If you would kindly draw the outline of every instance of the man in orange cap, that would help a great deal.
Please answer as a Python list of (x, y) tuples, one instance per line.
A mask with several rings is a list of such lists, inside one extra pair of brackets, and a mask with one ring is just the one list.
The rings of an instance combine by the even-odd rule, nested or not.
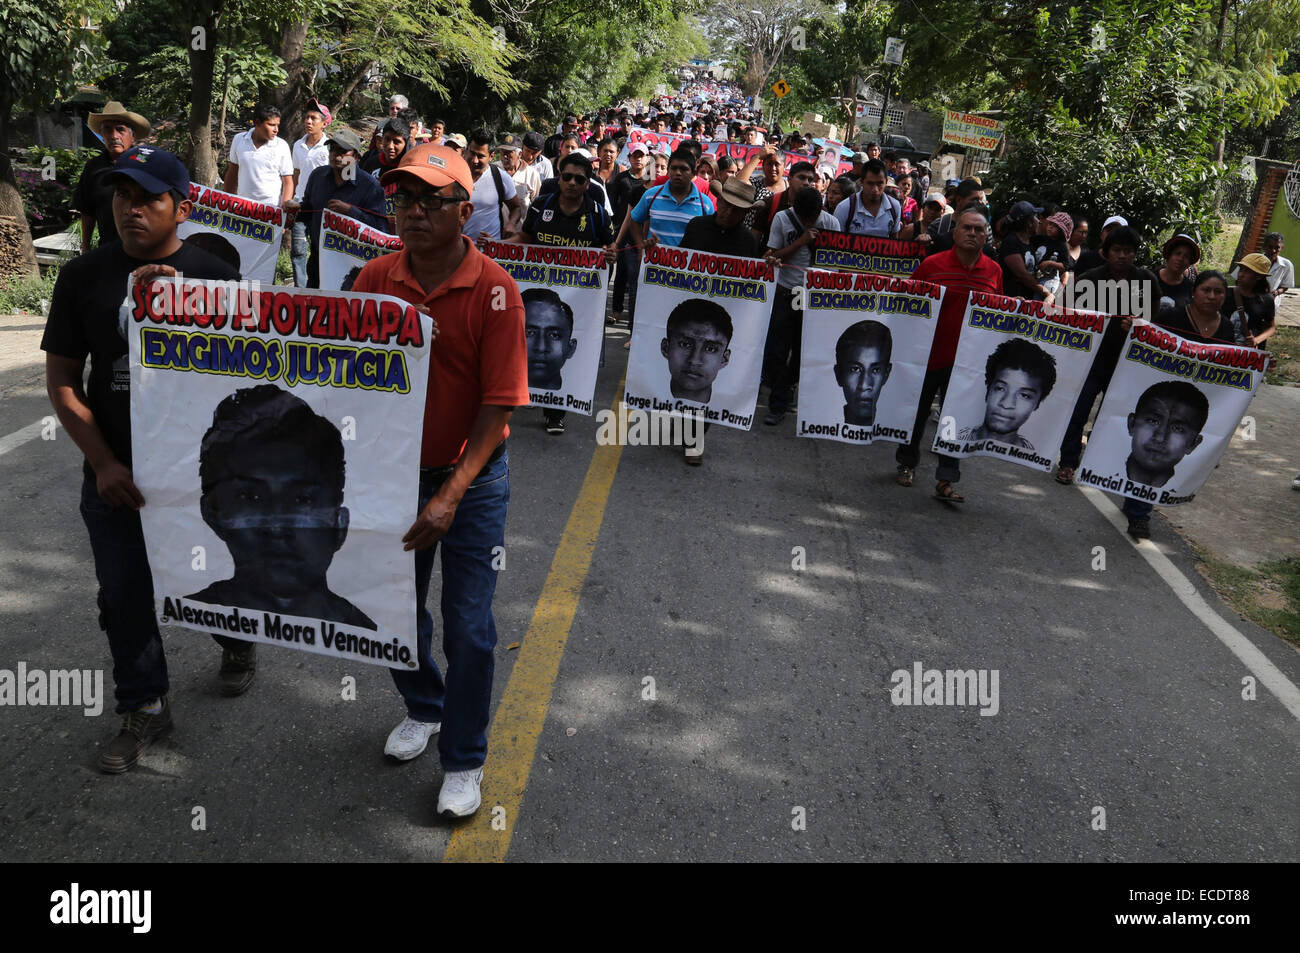
[[(514, 280), (461, 233), (472, 213), (473, 177), (465, 160), (450, 147), (426, 145), (407, 152), (398, 165), (384, 173), (380, 183), (393, 186), (396, 226), (405, 249), (370, 261), (356, 278), (352, 291), (390, 294), (412, 303), (433, 316), (440, 332), (432, 349), (422, 442), (419, 514), (404, 539), (406, 550), (415, 550), (419, 670), (392, 673), (407, 706), (407, 717), (390, 733), (384, 753), (401, 761), (420, 755), (432, 734), (439, 733), (438, 750), (445, 775), (438, 801), (438, 812), (454, 818), (470, 815), (479, 808), (497, 635), (492, 614), (497, 558), (503, 550), (509, 483), (505, 440), (512, 409), (529, 404), (523, 302)], [(447, 671), (445, 681), (431, 655), (433, 618), (425, 606), (437, 543), (443, 544), (441, 601)]]

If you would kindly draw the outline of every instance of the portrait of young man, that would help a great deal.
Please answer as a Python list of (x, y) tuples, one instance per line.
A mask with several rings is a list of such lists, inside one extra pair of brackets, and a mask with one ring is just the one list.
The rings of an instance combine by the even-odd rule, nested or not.
[(1131, 450), (1126, 462), (1126, 476), (1132, 481), (1158, 488), (1165, 486), (1173, 476), (1175, 469), (1185, 456), (1197, 448), (1203, 440), (1201, 431), (1208, 418), (1209, 406), (1207, 397), (1191, 383), (1184, 381), (1162, 381), (1145, 390), (1127, 419), (1127, 427), (1131, 440)]
[(677, 305), (668, 317), (665, 336), (661, 342), (661, 352), (669, 364), (671, 394), (674, 398), (704, 404), (710, 403), (712, 388), (718, 374), (729, 362), (733, 326), (730, 316), (720, 304), (702, 299), (689, 299)]
[(234, 575), (186, 597), (194, 601), (329, 621), (375, 630), (376, 624), (348, 600), (331, 591), (326, 578), (329, 567), (348, 535), (349, 511), (343, 504), (346, 465), (342, 437), (337, 427), (302, 400), (272, 383), (237, 390), (221, 401), (200, 444), (201, 517), (227, 547), (234, 562)]
[(549, 390), (559, 390), (563, 387), (562, 374), (563, 366), (576, 352), (579, 341), (573, 336), (574, 320), (572, 309), (551, 289), (532, 288), (521, 294), (525, 310), (525, 335), (528, 352), (528, 387)]
[(835, 350), (836, 359), (834, 369), (837, 383), (843, 390), (845, 402), (843, 409), (844, 422), (851, 425), (869, 427), (874, 425), (879, 398), (892, 370), (892, 336), (887, 326), (878, 321), (866, 320), (853, 324), (842, 333), (836, 343)]
[(990, 440), (1031, 451), (1035, 450), (1032, 443), (1019, 434), (1019, 429), (1050, 393), (1056, 381), (1055, 359), (1041, 348), (1022, 338), (1012, 338), (996, 347), (987, 360), (985, 375), (986, 393), (984, 419), (980, 426), (962, 430), (957, 439), (964, 441)]

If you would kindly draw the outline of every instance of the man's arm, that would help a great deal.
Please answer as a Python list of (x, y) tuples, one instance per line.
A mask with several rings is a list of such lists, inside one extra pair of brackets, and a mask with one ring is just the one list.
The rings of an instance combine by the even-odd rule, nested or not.
[(283, 206), (287, 202), (291, 200), (294, 192), (295, 184), (295, 177), (292, 175), (282, 175), (282, 191), (279, 205)]
[(228, 164), (223, 180), (222, 190), (226, 192), (234, 194), (237, 188), (239, 166), (231, 160)]
[(508, 210), (509, 210), (503, 231), (503, 238), (510, 235), (514, 235), (519, 232), (523, 214), (523, 203), (517, 191), (511, 198), (507, 199), (505, 203)]
[(131, 471), (116, 458), (104, 437), (88, 405), (82, 382), (85, 360), (46, 353), (46, 384), (48, 396), (61, 424), (84, 455), (95, 473), (98, 493), (104, 502), (113, 507), (127, 506), (137, 510), (145, 504), (144, 498), (133, 482)]
[(501, 441), (502, 434), (515, 408), (482, 404), (472, 426), (466, 447), (452, 473), (421, 512), (403, 538), (404, 551), (427, 549), (441, 539), (451, 527), (458, 506), (466, 491)]

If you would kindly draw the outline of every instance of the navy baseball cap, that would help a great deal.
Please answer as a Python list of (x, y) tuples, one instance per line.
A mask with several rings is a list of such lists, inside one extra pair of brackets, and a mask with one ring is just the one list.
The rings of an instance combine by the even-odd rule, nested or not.
[(146, 145), (133, 147), (121, 155), (115, 162), (110, 174), (127, 176), (151, 194), (159, 195), (165, 192), (174, 191), (188, 199), (190, 192), (190, 176), (186, 167), (174, 154), (158, 148)]

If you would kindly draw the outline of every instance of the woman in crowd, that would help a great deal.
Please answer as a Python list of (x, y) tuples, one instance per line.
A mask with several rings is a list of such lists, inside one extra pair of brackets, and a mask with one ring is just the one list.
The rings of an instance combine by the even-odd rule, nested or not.
[(1234, 343), (1235, 335), (1231, 322), (1222, 310), (1227, 296), (1227, 281), (1223, 274), (1215, 270), (1207, 270), (1200, 273), (1192, 284), (1192, 288), (1186, 303), (1162, 311), (1156, 321), (1159, 325), (1178, 334), (1204, 342), (1212, 340)]
[(1193, 289), (1193, 279), (1188, 273), (1189, 268), (1200, 260), (1201, 252), (1198, 244), (1190, 235), (1179, 233), (1171, 237), (1161, 249), (1166, 262), (1156, 273), (1160, 297), (1160, 311), (1169, 310), (1186, 305)]
[(1276, 331), (1275, 318), (1276, 304), (1269, 287), (1267, 277), (1272, 263), (1264, 254), (1256, 253), (1244, 256), (1236, 265), (1235, 285), (1230, 289), (1222, 306), (1222, 312), (1231, 322), (1236, 335), (1236, 343), (1254, 347), (1265, 347), (1264, 343)]

